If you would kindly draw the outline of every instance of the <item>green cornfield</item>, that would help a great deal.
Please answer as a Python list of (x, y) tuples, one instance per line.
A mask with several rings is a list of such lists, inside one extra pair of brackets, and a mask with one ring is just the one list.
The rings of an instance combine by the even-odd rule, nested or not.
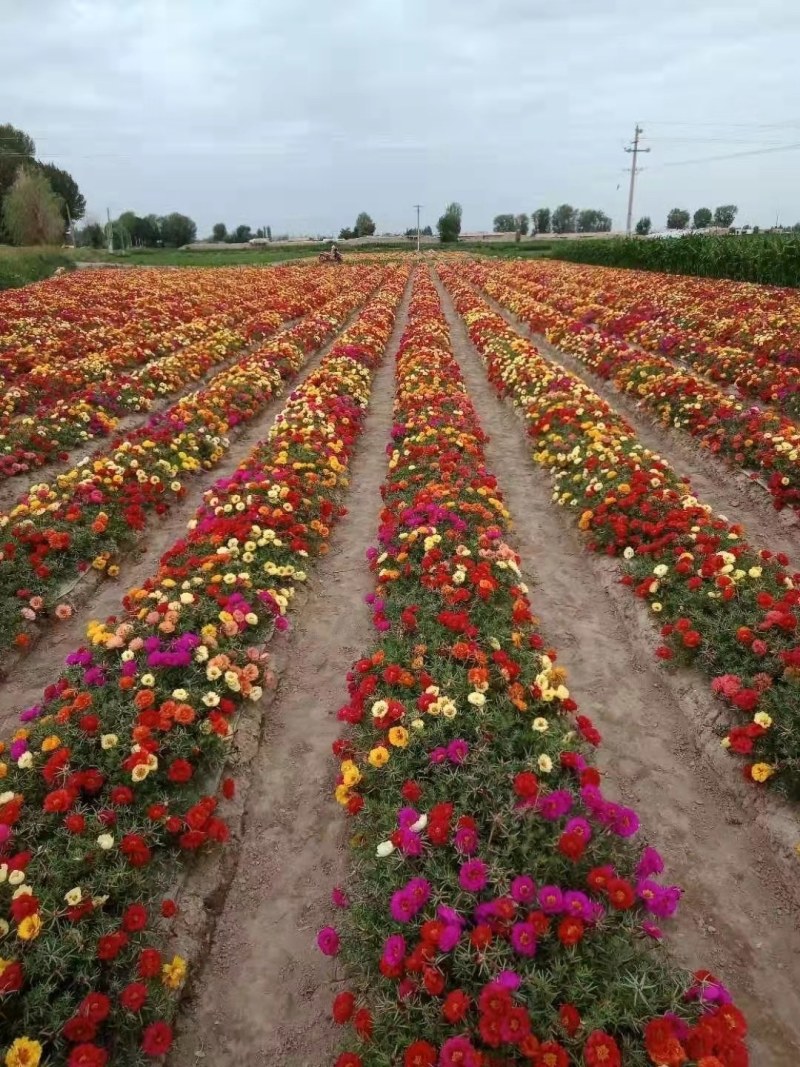
[(800, 287), (800, 235), (765, 234), (761, 235), (689, 236), (671, 239), (620, 238), (562, 242), (551, 251), (552, 257), (589, 264), (630, 268), (727, 279), (790, 287)]

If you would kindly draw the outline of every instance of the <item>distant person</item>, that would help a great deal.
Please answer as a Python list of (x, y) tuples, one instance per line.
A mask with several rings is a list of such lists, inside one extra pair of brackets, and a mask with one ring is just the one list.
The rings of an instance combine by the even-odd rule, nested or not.
[(342, 262), (342, 257), (340, 253), (336, 244), (332, 242), (330, 254), (333, 261), (338, 263)]

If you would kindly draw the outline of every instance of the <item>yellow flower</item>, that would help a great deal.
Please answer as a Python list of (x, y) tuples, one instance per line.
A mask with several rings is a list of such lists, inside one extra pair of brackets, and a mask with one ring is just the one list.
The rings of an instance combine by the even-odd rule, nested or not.
[(162, 967), (162, 981), (164, 985), (173, 990), (178, 988), (184, 980), (187, 972), (187, 962), (181, 957), (176, 955), (171, 962), (165, 963)]
[(659, 602), (652, 602), (651, 607), (652, 611), (656, 613), (660, 613), (663, 609), (663, 605)]
[(409, 737), (408, 732), (405, 728), (398, 726), (390, 729), (388, 733), (388, 740), (393, 747), (404, 748), (407, 746)]
[(43, 752), (49, 752), (58, 748), (61, 743), (60, 739), (55, 735), (48, 735), (42, 742), (41, 748)]
[(133, 782), (137, 783), (145, 780), (151, 771), (148, 765), (138, 764), (131, 770), (131, 777)]
[(773, 722), (772, 718), (767, 713), (762, 711), (763, 712), (757, 712), (754, 716), (754, 722), (765, 729), (769, 729)]
[(38, 914), (32, 914), (23, 918), (18, 927), (17, 933), (20, 938), (25, 941), (35, 940), (38, 936), (42, 927), (42, 921)]
[(345, 760), (340, 767), (344, 786), (349, 789), (356, 785), (361, 779), (361, 774), (354, 762), (351, 760)]
[(550, 773), (553, 768), (552, 760), (549, 755), (544, 753), (539, 756), (537, 761), (539, 770), (543, 773)]
[(118, 576), (120, 572), (120, 567), (115, 564), (108, 567), (107, 571), (108, 577), (114, 578)]
[(546, 732), (549, 727), (549, 723), (547, 719), (543, 717), (537, 717), (533, 720), (532, 729), (537, 732)]
[(374, 767), (379, 768), (385, 765), (389, 759), (389, 751), (383, 746), (376, 746), (375, 748), (371, 749), (368, 755), (368, 762)]
[(764, 763), (755, 763), (751, 769), (751, 775), (754, 781), (762, 783), (767, 781), (775, 772), (775, 768), (768, 764)]
[(43, 1049), (39, 1042), (24, 1036), (14, 1040), (7, 1053), (4, 1061), (5, 1067), (37, 1067), (40, 1063)]

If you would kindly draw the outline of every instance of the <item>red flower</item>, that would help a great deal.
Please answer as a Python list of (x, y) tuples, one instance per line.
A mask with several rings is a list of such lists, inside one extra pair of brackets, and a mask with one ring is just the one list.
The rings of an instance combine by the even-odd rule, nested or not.
[(581, 1024), (581, 1017), (574, 1005), (568, 1003), (563, 1005), (559, 1009), (559, 1018), (562, 1026), (570, 1037), (574, 1036)]
[(403, 1067), (435, 1067), (437, 1052), (436, 1048), (428, 1042), (424, 1040), (419, 1040), (412, 1043), (405, 1051), (403, 1063)]
[(172, 1045), (173, 1035), (172, 1029), (165, 1021), (157, 1021), (148, 1025), (144, 1031), (141, 1044), (141, 1048), (145, 1055), (157, 1058), (166, 1054)]
[(235, 781), (229, 777), (225, 777), (222, 782), (222, 795), (227, 800), (231, 800), (235, 797), (236, 788)]
[(82, 1017), (88, 1019), (96, 1024), (102, 1023), (109, 1015), (111, 1008), (111, 1003), (109, 997), (102, 993), (95, 992), (87, 995), (82, 1001), (78, 1008), (78, 1014)]
[(22, 987), (24, 974), (22, 966), (19, 961), (15, 961), (8, 964), (0, 976), (0, 995), (16, 992)]
[(635, 896), (633, 888), (628, 882), (623, 879), (617, 878), (610, 879), (606, 890), (611, 906), (618, 910), (628, 910), (635, 902)]
[(160, 953), (156, 950), (151, 948), (145, 948), (140, 955), (138, 965), (138, 973), (141, 978), (155, 978), (161, 974), (162, 960)]
[(127, 786), (116, 786), (110, 790), (110, 801), (113, 806), (126, 806), (131, 804), (134, 799), (134, 794), (131, 788)]
[(69, 1041), (73, 1043), (87, 1042), (92, 1040), (96, 1034), (97, 1028), (96, 1024), (89, 1019), (77, 1015), (67, 1020), (62, 1030), (63, 1036)]
[(68, 1067), (104, 1067), (108, 1062), (108, 1053), (102, 1048), (93, 1044), (86, 1043), (77, 1045), (71, 1052), (68, 1062)]
[(65, 788), (60, 788), (49, 793), (45, 796), (42, 807), (45, 812), (50, 813), (62, 813), (68, 811), (75, 801), (75, 794), (71, 789)]
[(363, 1062), (361, 1058), (358, 1054), (351, 1052), (347, 1052), (340, 1055), (335, 1062), (334, 1067), (363, 1067)]
[(148, 990), (144, 983), (137, 982), (128, 984), (123, 990), (120, 995), (120, 1002), (125, 1009), (132, 1012), (138, 1012), (142, 1007), (146, 1001), (148, 996)]
[(82, 814), (76, 813), (71, 813), (64, 818), (64, 825), (68, 832), (74, 834), (79, 834), (85, 831), (86, 823), (85, 817)]
[(420, 799), (422, 795), (422, 790), (418, 783), (410, 780), (404, 783), (401, 790), (402, 795), (408, 802), (413, 803)]
[(108, 961), (115, 959), (117, 956), (127, 944), (129, 939), (126, 933), (122, 932), (118, 932), (110, 934), (103, 935), (98, 939), (97, 958), (101, 960)]
[(423, 983), (425, 988), (428, 993), (434, 996), (440, 995), (444, 988), (445, 982), (444, 975), (436, 969), (431, 967), (426, 967), (423, 976)]
[(455, 1025), (461, 1021), (467, 1013), (470, 1007), (470, 998), (460, 989), (449, 993), (442, 1005), (442, 1013), (444, 1017), (450, 1024)]
[(559, 939), (562, 944), (568, 947), (574, 946), (581, 941), (584, 933), (584, 923), (580, 918), (574, 917), (564, 917), (558, 925), (557, 934)]
[(621, 1067), (622, 1060), (619, 1049), (614, 1039), (609, 1035), (600, 1030), (595, 1030), (590, 1034), (584, 1047), (584, 1058), (588, 1067)]
[(147, 911), (143, 905), (135, 903), (129, 906), (123, 916), (122, 923), (124, 929), (129, 932), (138, 932), (145, 928), (147, 924)]
[(141, 867), (147, 865), (151, 857), (150, 849), (143, 837), (138, 834), (125, 834), (120, 843), (120, 850), (127, 858), (132, 867)]
[(177, 913), (178, 910), (177, 905), (174, 900), (168, 898), (163, 900), (160, 908), (161, 914), (164, 918), (169, 919), (173, 918)]
[(353, 1025), (359, 1037), (363, 1040), (368, 1040), (372, 1037), (373, 1027), (372, 1016), (368, 1009), (362, 1008), (355, 1013), (353, 1020)]
[(537, 1067), (569, 1067), (569, 1059), (567, 1054), (563, 1047), (556, 1042), (552, 1041), (548, 1041), (540, 1045), (537, 1063)]
[(347, 1023), (351, 1018), (353, 1014), (355, 1003), (354, 995), (350, 992), (345, 991), (340, 993), (334, 998), (332, 1012), (334, 1022), (341, 1025)]
[(530, 803), (535, 800), (538, 794), (539, 786), (537, 776), (528, 770), (517, 774), (514, 779), (513, 785), (514, 791), (521, 800), (526, 803)]
[(174, 760), (170, 765), (167, 773), (170, 780), (177, 783), (186, 783), (192, 778), (193, 772), (193, 767), (187, 760), (178, 758)]

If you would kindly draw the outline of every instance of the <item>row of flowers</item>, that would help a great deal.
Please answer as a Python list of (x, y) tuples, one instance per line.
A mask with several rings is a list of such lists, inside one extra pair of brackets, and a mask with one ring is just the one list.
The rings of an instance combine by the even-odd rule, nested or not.
[(790, 573), (786, 556), (750, 547), (741, 529), (698, 500), (665, 460), (642, 447), (629, 424), (581, 380), (546, 358), (498, 316), (463, 278), (464, 270), (441, 266), (440, 273), (466, 323), (472, 341), (487, 365), (490, 383), (501, 396), (508, 397), (521, 413), (533, 447), (532, 460), (548, 472), (553, 482), (553, 501), (572, 515), (591, 550), (619, 558), (629, 590), (648, 603), (655, 619), (662, 625), (663, 642), (656, 651), (661, 659), (694, 663), (712, 676), (712, 690), (732, 708), (736, 723), (722, 741), (731, 751), (748, 757), (743, 773), (750, 782), (777, 784), (791, 794), (800, 797), (800, 689), (797, 684), (800, 650), (797, 638), (800, 574)]
[[(56, 376), (59, 396), (55, 398), (44, 391), (32, 414), (11, 416), (0, 422), (0, 476), (13, 477), (65, 457), (67, 449), (112, 433), (122, 416), (150, 411), (165, 398), (200, 380), (217, 365), (254, 342), (269, 336), (283, 323), (307, 313), (341, 290), (341, 280), (328, 271), (319, 275), (297, 269), (293, 275), (279, 274), (265, 297), (261, 284), (253, 293), (228, 296), (232, 303), (225, 314), (196, 320), (158, 339), (163, 347), (145, 363), (129, 373), (119, 371), (115, 365), (116, 350), (91, 355), (72, 365), (67, 374)], [(20, 393), (15, 386), (8, 393)]]
[(740, 401), (660, 355), (650, 355), (601, 329), (597, 329), (526, 293), (526, 283), (515, 280), (507, 269), (476, 265), (467, 276), (480, 283), (487, 293), (550, 341), (584, 363), (589, 369), (632, 397), (666, 425), (693, 436), (712, 453), (762, 477), (777, 510), (788, 506), (800, 515), (800, 425), (775, 411), (744, 406)]
[(736, 386), (741, 395), (775, 405), (794, 418), (800, 415), (800, 302), (795, 291), (729, 282), (562, 264), (525, 264), (518, 274), (535, 288), (525, 290), (583, 323), (592, 323), (649, 351), (679, 358), (716, 382)]
[(397, 391), (378, 542), (368, 554), (377, 584), (369, 599), (378, 636), (374, 647), (348, 673), (348, 699), (338, 716), (350, 729), (333, 746), (339, 769), (336, 799), (352, 819), (356, 857), (346, 885), (333, 891), (337, 922), (319, 931), (320, 951), (344, 962), (344, 987), (333, 999), (333, 1020), (347, 1027), (346, 1050), (336, 1060), (337, 1067), (483, 1067), (515, 1064), (542, 1067), (699, 1064), (703, 1067), (741, 1067), (747, 1063), (746, 1024), (723, 985), (707, 972), (687, 975), (669, 966), (653, 943), (661, 938), (660, 923), (675, 913), (682, 891), (664, 881), (661, 855), (639, 840), (636, 812), (607, 798), (590, 753), (599, 733), (569, 695), (566, 676), (534, 625), (518, 556), (507, 540), (510, 520), (494, 475), (486, 468), (483, 433), (452, 354), (446, 321), (427, 272), (416, 283), (397, 363)]
[(241, 305), (249, 316), (257, 313), (278, 287), (308, 271), (286, 266), (267, 271), (260, 269), (82, 271), (26, 287), (0, 293), (0, 369), (4, 382), (10, 387), (0, 403), (0, 414), (31, 413), (41, 401), (67, 396), (69, 391), (105, 377), (108, 371), (118, 374), (147, 363), (154, 357), (166, 355), (208, 333), (207, 320), (215, 320), (218, 326), (230, 323), (230, 314)]
[(326, 550), (329, 531), (340, 516), (351, 456), (363, 425), (373, 373), (387, 345), (408, 272), (395, 268), (329, 354), (289, 399), (270, 432), (235, 473), (210, 489), (184, 537), (166, 554), (156, 575), (127, 596), (125, 620), (92, 624), (88, 645), (69, 655), (67, 673), (46, 689), (41, 703), (22, 712), (23, 725), (3, 755), (0, 806), (0, 912), (3, 954), (0, 960), (0, 1019), (5, 1067), (105, 1067), (146, 1062), (169, 1051), (175, 996), (186, 975), (187, 961), (163, 955), (164, 922), (176, 913), (176, 903), (160, 899), (179, 859), (228, 840), (220, 805), (236, 788), (228, 777), (209, 789), (226, 761), (242, 702), (258, 700), (274, 679), (265, 644), (276, 627), (284, 630), (294, 589), (305, 581), (308, 565)]
[(317, 348), (330, 338), (383, 277), (380, 268), (369, 268), (349, 277), (349, 287), (284, 331), (130, 433), (116, 438), (92, 459), (58, 476), (53, 483), (34, 484), (19, 504), (0, 519), (0, 650), (30, 645), (34, 630), (47, 619), (70, 617), (71, 609), (64, 585), (90, 568), (116, 576), (118, 551), (144, 529), (150, 517), (164, 513), (186, 494), (186, 481), (215, 467), (228, 452), (230, 429), (257, 418)]

